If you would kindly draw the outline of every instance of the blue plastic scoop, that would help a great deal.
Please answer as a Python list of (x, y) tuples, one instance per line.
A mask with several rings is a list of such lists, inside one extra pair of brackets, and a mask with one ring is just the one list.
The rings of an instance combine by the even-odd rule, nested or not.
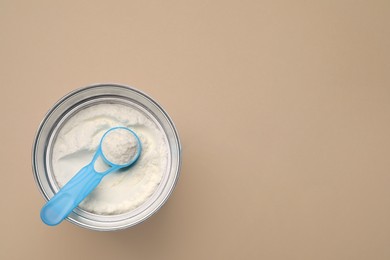
[[(103, 135), (98, 148), (91, 162), (85, 166), (68, 182), (62, 187), (62, 189), (44, 205), (40, 213), (42, 221), (46, 224), (52, 226), (57, 225), (63, 221), (72, 211), (75, 208), (95, 189), (105, 175), (120, 169), (131, 165), (139, 158), (141, 151), (141, 143), (137, 135), (131, 130), (125, 127), (115, 127), (110, 129)], [(100, 156), (109, 167), (106, 171), (100, 172), (96, 171), (94, 166), (96, 161)], [(109, 140), (117, 137), (116, 143), (112, 144)], [(129, 138), (133, 140), (133, 145), (129, 147)], [(111, 154), (103, 154), (107, 152)]]

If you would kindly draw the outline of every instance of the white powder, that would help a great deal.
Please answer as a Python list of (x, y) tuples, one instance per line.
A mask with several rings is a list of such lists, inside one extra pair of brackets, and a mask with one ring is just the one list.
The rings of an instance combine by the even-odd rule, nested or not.
[[(54, 143), (51, 163), (55, 179), (60, 187), (64, 185), (84, 166), (91, 162), (92, 158), (98, 147), (103, 134), (110, 128), (118, 126), (128, 127), (136, 132), (142, 144), (142, 152), (136, 163), (130, 167), (106, 175), (98, 186), (80, 205), (82, 209), (96, 214), (109, 215), (124, 213), (135, 209), (143, 203), (154, 193), (167, 170), (168, 152), (168, 146), (165, 134), (156, 124), (143, 113), (131, 107), (120, 104), (107, 104), (94, 105), (79, 111), (68, 120), (60, 130)], [(95, 168), (104, 168), (103, 163), (101, 159), (95, 162)]]
[(122, 165), (128, 164), (131, 160), (132, 161), (137, 153), (138, 147), (138, 142), (135, 136), (129, 131), (120, 127), (119, 129), (114, 129), (107, 133), (104, 138), (101, 145), (103, 155), (107, 160), (113, 164)]

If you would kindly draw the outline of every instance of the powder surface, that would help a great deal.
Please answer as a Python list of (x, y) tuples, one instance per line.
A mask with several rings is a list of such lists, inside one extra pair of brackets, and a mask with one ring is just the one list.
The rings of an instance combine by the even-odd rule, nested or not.
[[(142, 205), (156, 190), (163, 176), (167, 171), (167, 167), (169, 156), (169, 148), (165, 134), (154, 121), (142, 112), (126, 105), (105, 103), (93, 105), (82, 110), (73, 115), (61, 128), (54, 142), (51, 164), (54, 177), (60, 188), (64, 185), (84, 166), (91, 162), (93, 156), (96, 151), (105, 132), (113, 127), (122, 126), (130, 128), (136, 132), (142, 144), (142, 152), (136, 163), (130, 167), (106, 175), (97, 187), (79, 206), (83, 209), (92, 213), (104, 215), (113, 215), (128, 212)], [(102, 160), (97, 160), (94, 167), (104, 169), (106, 166)]]
[(119, 128), (120, 129), (114, 129), (107, 133), (103, 139), (101, 146), (103, 155), (107, 160), (113, 164), (122, 165), (128, 164), (131, 160), (132, 161), (137, 153), (138, 146), (138, 142), (135, 136), (128, 130)]

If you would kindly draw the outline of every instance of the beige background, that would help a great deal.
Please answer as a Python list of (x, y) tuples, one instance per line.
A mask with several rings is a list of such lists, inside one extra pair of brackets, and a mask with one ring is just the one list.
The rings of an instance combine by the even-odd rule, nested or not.
[[(0, 191), (1, 214), (0, 259), (66, 259), (65, 255), (74, 259), (297, 259), (354, 259), (390, 260), (390, 72), (390, 1), (327, 0), (321, 1), (10, 1), (0, 0), (0, 23), (1, 135), (2, 187)], [(99, 82), (114, 82), (132, 85), (149, 94), (164, 106), (176, 123), (182, 140), (184, 161), (178, 186), (169, 201), (157, 214), (141, 225), (120, 232), (102, 233), (82, 229), (67, 222), (51, 229), (40, 222), (39, 211), (44, 202), (33, 180), (30, 157), (34, 134), (46, 111), (61, 97), (76, 88)]]

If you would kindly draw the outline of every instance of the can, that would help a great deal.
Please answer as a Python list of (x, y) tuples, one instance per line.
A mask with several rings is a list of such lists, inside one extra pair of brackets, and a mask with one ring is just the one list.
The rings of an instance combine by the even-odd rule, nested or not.
[(116, 215), (100, 215), (88, 212), (78, 207), (67, 217), (68, 221), (84, 228), (101, 231), (111, 231), (123, 229), (133, 226), (142, 222), (158, 211), (167, 200), (171, 194), (178, 180), (182, 158), (181, 157), (181, 146), (179, 136), (176, 128), (173, 122), (165, 110), (154, 100), (146, 94), (134, 88), (128, 86), (116, 84), (97, 84), (78, 89), (68, 94), (58, 101), (48, 112), (45, 116), (38, 129), (34, 139), (32, 153), (32, 165), (34, 178), (39, 189), (45, 200), (49, 200), (58, 192), (59, 188), (54, 178), (51, 163), (51, 155), (53, 148), (54, 142), (59, 131), (65, 122), (76, 113), (85, 108), (96, 104), (105, 103), (118, 103), (134, 107), (144, 113), (156, 123), (160, 129), (162, 129), (166, 136), (169, 148), (168, 161), (168, 167), (158, 187), (151, 197), (141, 205), (132, 211)]

